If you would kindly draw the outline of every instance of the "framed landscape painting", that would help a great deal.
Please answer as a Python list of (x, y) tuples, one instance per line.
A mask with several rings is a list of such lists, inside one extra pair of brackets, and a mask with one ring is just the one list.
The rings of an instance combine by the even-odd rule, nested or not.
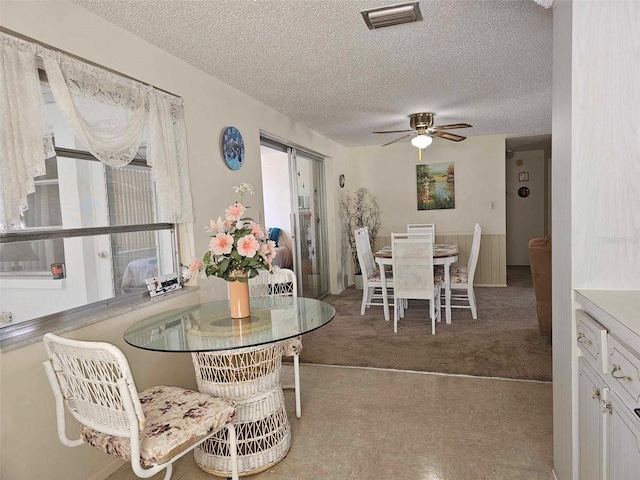
[(455, 209), (455, 174), (454, 163), (434, 163), (436, 164), (416, 165), (417, 201), (418, 210)]

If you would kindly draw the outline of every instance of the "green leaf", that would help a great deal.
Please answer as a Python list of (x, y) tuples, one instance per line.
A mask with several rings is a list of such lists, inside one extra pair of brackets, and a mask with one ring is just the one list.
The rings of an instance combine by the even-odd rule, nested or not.
[(218, 265), (219, 269), (223, 272), (227, 270), (231, 262), (229, 258), (227, 256), (220, 261)]

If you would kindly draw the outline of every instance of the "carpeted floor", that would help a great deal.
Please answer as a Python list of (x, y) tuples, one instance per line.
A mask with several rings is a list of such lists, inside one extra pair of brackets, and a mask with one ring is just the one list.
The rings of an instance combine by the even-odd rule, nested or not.
[(326, 301), (334, 305), (337, 311), (336, 318), (328, 325), (303, 337), (302, 363), (372, 367), (431, 372), (550, 381), (552, 377), (551, 344), (549, 338), (539, 333), (535, 309), (535, 299), (528, 267), (508, 267), (508, 288), (476, 288), (478, 307), (478, 320), (472, 320), (470, 309), (453, 309), (451, 325), (442, 322), (436, 324), (436, 335), (432, 337), (426, 302), (412, 301), (404, 319), (398, 322), (398, 333), (393, 334), (393, 316), (389, 322), (385, 321), (381, 307), (369, 307), (364, 316), (360, 315), (362, 291), (351, 287), (341, 294), (328, 297)]

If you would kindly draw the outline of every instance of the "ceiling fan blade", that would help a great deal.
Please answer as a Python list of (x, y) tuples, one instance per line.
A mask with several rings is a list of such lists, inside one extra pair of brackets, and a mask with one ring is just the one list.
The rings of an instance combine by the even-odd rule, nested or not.
[(433, 127), (439, 130), (451, 129), (468, 128), (472, 128), (472, 125), (465, 123), (458, 123), (454, 124), (450, 124), (437, 126)]
[(415, 130), (395, 130), (391, 131), (375, 131), (371, 133), (377, 134), (394, 133), (414, 132), (413, 131)]
[(405, 135), (394, 140), (384, 144), (385, 145), (380, 145), (383, 147), (397, 142), (409, 137), (413, 136), (413, 134), (411, 133), (406, 135)]
[(441, 138), (457, 142), (459, 142), (467, 138), (467, 137), (449, 133), (447, 132), (439, 131), (434, 134), (434, 135)]

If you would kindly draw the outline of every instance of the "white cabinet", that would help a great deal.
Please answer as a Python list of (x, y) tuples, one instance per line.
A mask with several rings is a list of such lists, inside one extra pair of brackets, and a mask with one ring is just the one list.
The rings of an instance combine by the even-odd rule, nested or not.
[(579, 358), (579, 406), (579, 476), (580, 480), (598, 480), (603, 478), (604, 466), (604, 443), (605, 439), (604, 424), (606, 418), (602, 410), (602, 396), (605, 385), (597, 374), (584, 359)]
[(608, 400), (610, 407), (610, 413), (608, 433), (608, 447), (609, 451), (607, 465), (607, 480), (640, 480), (640, 417), (625, 405), (615, 393), (611, 392)]
[(578, 348), (578, 426), (579, 480), (640, 480), (640, 327), (640, 291), (633, 291), (621, 296), (619, 291), (611, 295), (601, 291), (577, 291), (576, 297), (579, 307), (576, 311), (576, 326), (574, 339)]

